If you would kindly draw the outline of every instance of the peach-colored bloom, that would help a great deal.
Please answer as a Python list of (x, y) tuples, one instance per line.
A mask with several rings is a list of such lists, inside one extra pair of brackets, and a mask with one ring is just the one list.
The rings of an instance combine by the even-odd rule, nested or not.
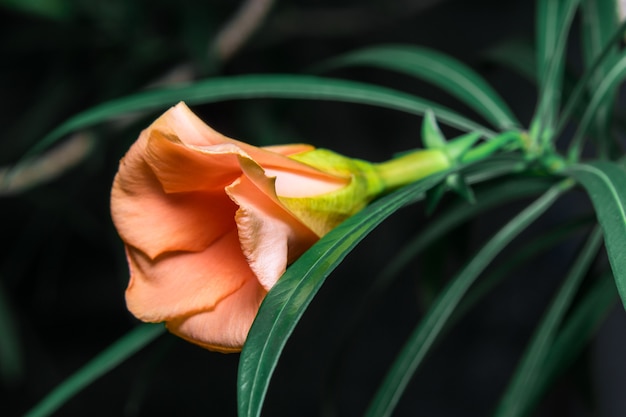
[(344, 219), (360, 209), (382, 189), (374, 177), (356, 181), (354, 171), (368, 170), (368, 165), (360, 166), (361, 161), (337, 164), (328, 169), (318, 169), (325, 164), (307, 163), (307, 159), (320, 159), (338, 157), (307, 145), (290, 145), (259, 148), (225, 137), (202, 122), (181, 102), (166, 112), (142, 133), (122, 160), (114, 181), (111, 198), (112, 218), (125, 245), (130, 269), (130, 280), (126, 293), (127, 307), (137, 318), (150, 322), (165, 322), (169, 330), (185, 339), (212, 350), (231, 352), (240, 350), (263, 298), (287, 267), (323, 235)]

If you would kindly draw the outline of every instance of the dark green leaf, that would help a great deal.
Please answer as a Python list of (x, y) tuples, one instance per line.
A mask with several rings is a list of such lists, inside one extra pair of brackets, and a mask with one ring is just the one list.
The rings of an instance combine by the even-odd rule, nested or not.
[(325, 69), (350, 65), (361, 65), (372, 66), (400, 72), (426, 80), (438, 86), (465, 103), (480, 114), (497, 127), (504, 130), (518, 126), (519, 123), (504, 101), (498, 94), (480, 75), (463, 63), (447, 55), (425, 48), (407, 45), (384, 45), (356, 51), (339, 57), (322, 66)]
[[(621, 40), (626, 29), (626, 21), (618, 26), (613, 33), (611, 38), (607, 41), (602, 50), (593, 53), (588, 59), (594, 59), (586, 64), (586, 69), (582, 77), (578, 81), (572, 89), (568, 83), (571, 77), (565, 79), (564, 88), (564, 96), (569, 96), (560, 116), (559, 124), (555, 133), (558, 135), (569, 121), (572, 114), (577, 115), (576, 119), (580, 120), (584, 112), (583, 101), (589, 97), (584, 94), (589, 91), (593, 93), (606, 76), (609, 71), (618, 58), (615, 53), (615, 47)], [(611, 100), (601, 99), (605, 102)]]
[(601, 228), (596, 228), (591, 234), (581, 252), (577, 257), (563, 284), (537, 328), (494, 414), (495, 417), (523, 417), (529, 410), (527, 404), (530, 400), (529, 395), (532, 391), (527, 388), (535, 386), (540, 377), (547, 357), (560, 325), (582, 281), (598, 251), (602, 242)]
[(408, 263), (412, 259), (431, 243), (440, 238), (471, 218), (495, 207), (511, 201), (535, 195), (546, 190), (551, 184), (541, 179), (525, 178), (513, 178), (499, 184), (477, 191), (476, 204), (470, 205), (464, 202), (456, 204), (436, 217), (410, 241), (403, 248), (388, 264), (378, 280), (377, 288), (383, 288), (389, 285), (388, 280), (397, 275)]
[[(476, 204), (470, 206), (464, 201), (458, 200), (451, 206), (428, 221), (424, 228), (416, 233), (415, 238), (406, 243), (372, 282), (368, 284), (367, 292), (355, 308), (351, 309), (351, 314), (347, 319), (346, 332), (342, 334), (342, 339), (338, 344), (342, 348), (336, 351), (328, 367), (331, 371), (327, 380), (324, 385), (325, 389), (326, 407), (332, 408), (332, 399), (338, 391), (336, 385), (338, 380), (337, 376), (342, 364), (352, 353), (351, 343), (360, 327), (366, 325), (363, 318), (385, 293), (387, 289), (408, 263), (424, 250), (431, 247), (442, 237), (469, 219), (488, 210), (511, 201), (534, 196), (546, 191), (554, 183), (535, 178), (523, 178), (513, 177), (499, 183), (486, 185), (476, 188)], [(472, 290), (468, 296), (472, 296), (472, 302), (476, 301), (481, 297)], [(463, 310), (463, 307), (472, 308), (464, 302), (458, 310)], [(483, 168), (491, 171), (491, 164)], [(480, 286), (481, 291), (486, 290), (484, 286)], [(479, 164), (475, 169), (481, 168)]]
[[(583, 0), (581, 10), (583, 55), (586, 69), (591, 75), (589, 85), (590, 91), (594, 91), (608, 72), (617, 58), (618, 42), (614, 38), (619, 22), (616, 4), (614, 0)], [(598, 107), (593, 122), (594, 139), (598, 143), (600, 154), (604, 157), (608, 156), (611, 143), (610, 133), (611, 116), (617, 90), (604, 99)], [(598, 60), (599, 65), (594, 67), (595, 60)]]
[(537, 70), (539, 78), (540, 95), (536, 111), (531, 122), (531, 139), (535, 142), (539, 141), (543, 142), (551, 140), (555, 129), (556, 115), (560, 106), (565, 57), (565, 50), (569, 31), (579, 0), (565, 0), (561, 1), (545, 0), (540, 0), (537, 5), (537, 60)]
[(538, 375), (534, 385), (527, 386), (527, 400), (525, 404), (525, 409), (520, 410), (520, 415), (528, 415), (551, 385), (581, 353), (601, 324), (615, 306), (619, 299), (611, 274), (604, 274), (591, 289), (587, 290), (566, 321), (553, 344), (544, 362), (542, 372)]
[(117, 116), (126, 115), (133, 112), (158, 110), (185, 100), (189, 105), (239, 99), (272, 98), (322, 100), (331, 100), (379, 106), (420, 115), (430, 109), (441, 122), (465, 131), (477, 131), (490, 138), (494, 133), (490, 130), (442, 106), (400, 91), (368, 84), (323, 77), (290, 75), (245, 75), (239, 76), (209, 79), (178, 87), (147, 91), (103, 103), (74, 116), (44, 137), (27, 155), (30, 156), (49, 146), (64, 136), (76, 130), (86, 128)]
[(582, 185), (590, 197), (603, 230), (605, 243), (615, 280), (622, 301), (626, 306), (626, 253), (624, 249), (626, 245), (626, 171), (618, 165), (611, 162), (601, 161), (587, 164), (575, 164), (565, 171)]
[(99, 353), (98, 355), (63, 382), (57, 386), (27, 413), (23, 417), (44, 417), (50, 415), (80, 391), (151, 342), (165, 331), (164, 325), (142, 324)]
[(626, 75), (626, 53), (622, 53), (619, 58), (609, 70), (595, 90), (581, 118), (577, 129), (570, 146), (569, 152), (571, 160), (577, 158), (580, 154), (582, 150), (582, 142), (584, 137), (587, 133), (592, 123), (597, 116), (598, 109), (605, 103), (607, 98), (613, 94), (621, 83)]
[(599, 71), (596, 70), (591, 84), (596, 86), (615, 60), (617, 53), (617, 43), (613, 42), (612, 39), (618, 29), (619, 23), (616, 4), (615, 0), (582, 0), (581, 6), (583, 55), (586, 69), (592, 68), (596, 59), (604, 53), (605, 48), (608, 48), (606, 59), (600, 65)]
[(410, 380), (444, 327), (466, 292), (475, 280), (505, 246), (551, 206), (564, 190), (564, 185), (557, 185), (552, 188), (508, 223), (493, 237), (443, 290), (409, 338), (392, 365), (375, 395), (366, 413), (366, 417), (375, 417), (390, 416)]
[(497, 266), (474, 287), (463, 302), (463, 306), (457, 311), (460, 316), (474, 305), (500, 281), (532, 258), (543, 253), (561, 243), (568, 238), (574, 233), (595, 222), (595, 216), (585, 216), (580, 218), (564, 222), (553, 227), (547, 228), (542, 233), (530, 240), (525, 242), (525, 245), (517, 250), (508, 258), (506, 262)]
[(239, 417), (259, 417), (271, 377), (283, 349), (297, 323), (326, 278), (353, 248), (372, 230), (386, 218), (402, 207), (423, 198), (423, 193), (444, 179), (447, 173), (439, 173), (401, 189), (375, 202), (340, 225), (326, 235), (293, 264), (270, 291), (263, 302), (251, 329), (241, 355), (238, 379), (238, 401)]

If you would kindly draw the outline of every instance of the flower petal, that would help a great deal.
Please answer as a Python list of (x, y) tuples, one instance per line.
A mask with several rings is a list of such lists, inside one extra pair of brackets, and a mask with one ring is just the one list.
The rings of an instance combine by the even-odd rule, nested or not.
[(311, 145), (305, 144), (286, 144), (282, 145), (277, 145), (265, 146), (260, 149), (287, 156), (300, 153), (311, 151), (315, 149), (315, 147)]
[[(236, 210), (235, 204), (227, 197), (222, 188), (213, 192), (167, 194), (150, 166), (145, 160), (147, 136), (142, 134), (140, 138), (131, 148), (120, 164), (119, 170), (115, 178), (111, 195), (111, 210), (112, 218), (121, 237), (128, 244), (140, 250), (153, 259), (167, 251), (198, 251), (203, 250), (228, 230), (234, 227), (233, 217)], [(193, 183), (194, 178), (188, 180)]]
[(275, 184), (276, 194), (282, 197), (296, 198), (309, 197), (313, 197), (334, 192), (343, 188), (349, 183), (349, 179), (341, 182), (334, 181), (328, 181), (322, 178), (306, 176), (301, 173), (275, 168), (265, 168), (265, 174), (269, 177), (276, 177), (276, 182)]
[(176, 137), (187, 146), (200, 150), (212, 145), (229, 143), (234, 144), (258, 163), (265, 168), (273, 168), (288, 172), (297, 173), (310, 178), (317, 178), (328, 183), (336, 183), (338, 188), (345, 184), (349, 178), (325, 172), (306, 164), (295, 161), (285, 155), (304, 152), (313, 148), (308, 145), (297, 144), (293, 145), (280, 145), (272, 147), (260, 148), (227, 137), (209, 127), (188, 108), (185, 103), (181, 102), (171, 108), (155, 121), (147, 130), (157, 130), (167, 137)]
[(241, 288), (218, 303), (214, 309), (203, 311), (193, 315), (168, 321), (166, 325), (169, 331), (191, 342), (208, 349), (227, 353), (240, 351), (246, 339), (248, 333), (256, 315), (261, 302), (267, 292), (254, 280), (248, 280)]
[(234, 229), (201, 252), (173, 252), (152, 260), (140, 251), (132, 247), (126, 247), (131, 274), (130, 282), (126, 292), (127, 308), (139, 319), (150, 322), (160, 322), (214, 308), (225, 298), (237, 291), (248, 281), (256, 279), (241, 251), (236, 230)]
[(158, 131), (150, 131), (144, 154), (144, 158), (159, 180), (165, 192), (170, 193), (196, 191), (223, 191), (224, 187), (230, 184), (241, 175), (241, 169), (239, 164), (238, 155), (245, 154), (237, 145), (229, 143), (212, 145), (201, 150), (193, 147), (189, 147), (175, 137), (169, 137)]
[(242, 250), (247, 259), (250, 266), (265, 289), (269, 290), (286, 270), (287, 265), (291, 263), (318, 240), (317, 236), (280, 203), (274, 189), (274, 179), (266, 176), (262, 168), (253, 161), (246, 158), (240, 158), (242, 169), (245, 175), (225, 190), (240, 207), (236, 215), (236, 219)]

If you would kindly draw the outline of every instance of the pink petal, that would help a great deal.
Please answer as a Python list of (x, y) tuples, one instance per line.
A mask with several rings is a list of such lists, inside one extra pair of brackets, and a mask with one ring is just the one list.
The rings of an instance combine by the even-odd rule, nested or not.
[(284, 145), (279, 145), (265, 146), (261, 148), (261, 149), (275, 153), (278, 153), (286, 156), (305, 152), (314, 150), (316, 148), (311, 145), (305, 144), (286, 144)]
[[(212, 192), (167, 194), (145, 159), (147, 139), (143, 134), (122, 160), (112, 188), (111, 201), (111, 211), (113, 220), (124, 242), (139, 249), (153, 259), (166, 252), (175, 250), (186, 251), (196, 251), (203, 250), (228, 230), (234, 228), (233, 216), (237, 208), (221, 188)], [(197, 182), (192, 175), (188, 181), (191, 185)], [(162, 141), (156, 140), (155, 143), (161, 145)]]
[(245, 285), (224, 299), (213, 309), (200, 312), (192, 315), (171, 320), (166, 323), (167, 328), (173, 333), (189, 341), (208, 349), (226, 353), (240, 351), (245, 341), (251, 326), (255, 318), (262, 300), (266, 293), (264, 289), (254, 280), (247, 280)]
[(240, 207), (236, 215), (236, 219), (241, 246), (251, 268), (264, 288), (269, 290), (285, 271), (287, 266), (296, 259), (319, 238), (279, 202), (274, 189), (274, 180), (266, 176), (262, 169), (252, 160), (245, 158), (240, 158), (241, 165), (245, 175), (225, 190)]
[(149, 136), (143, 157), (159, 180), (165, 192), (170, 193), (196, 191), (211, 191), (222, 190), (242, 174), (237, 157), (244, 153), (237, 145), (228, 143), (214, 145), (200, 149), (189, 147), (175, 137), (168, 137), (157, 131), (152, 131)]
[(276, 169), (286, 172), (296, 173), (309, 178), (314, 178), (331, 183), (335, 183), (338, 188), (348, 183), (349, 178), (330, 174), (291, 159), (284, 155), (303, 152), (314, 149), (310, 146), (301, 144), (291, 145), (279, 145), (274, 147), (260, 148), (227, 137), (213, 130), (194, 114), (182, 101), (167, 111), (148, 128), (148, 130), (158, 130), (166, 137), (176, 137), (186, 146), (201, 149), (212, 145), (229, 143), (235, 145), (259, 164), (265, 168)]
[(126, 247), (132, 278), (126, 291), (127, 308), (139, 319), (150, 322), (158, 322), (192, 314), (214, 308), (224, 299), (243, 287), (247, 281), (257, 281), (241, 251), (236, 229), (235, 228), (201, 252), (172, 252), (152, 260), (134, 247)]

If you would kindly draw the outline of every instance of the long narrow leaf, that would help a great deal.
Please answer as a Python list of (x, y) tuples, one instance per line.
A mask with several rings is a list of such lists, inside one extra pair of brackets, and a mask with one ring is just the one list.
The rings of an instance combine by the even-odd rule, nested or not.
[(54, 389), (23, 417), (44, 417), (50, 415), (80, 391), (138, 351), (164, 332), (165, 327), (161, 325), (147, 324), (142, 324), (128, 333), (103, 351)]
[(568, 78), (564, 79), (564, 96), (567, 96), (566, 104), (561, 113), (555, 135), (559, 135), (569, 121), (572, 114), (575, 114), (579, 120), (584, 112), (584, 108), (581, 108), (585, 95), (588, 90), (594, 92), (609, 71), (612, 66), (618, 58), (614, 52), (615, 47), (621, 40), (626, 29), (626, 21), (617, 27), (611, 37), (604, 46), (604, 47), (595, 57), (592, 62), (588, 63), (585, 72), (572, 89), (571, 94), (567, 92), (569, 89), (567, 84)]
[[(583, 56), (586, 70), (591, 69), (594, 65), (597, 58), (604, 55), (604, 59), (600, 61), (598, 67), (592, 74), (590, 86), (592, 88), (598, 85), (606, 74), (617, 57), (617, 43), (612, 40), (618, 28), (619, 24), (617, 9), (615, 0), (582, 0), (581, 4), (582, 34)], [(619, 35), (623, 36), (623, 32)]]
[(530, 410), (527, 406), (530, 391), (526, 388), (535, 385), (542, 370), (549, 351), (562, 320), (566, 313), (583, 279), (598, 251), (602, 242), (602, 233), (600, 228), (596, 228), (591, 234), (580, 254), (577, 258), (558, 293), (554, 299), (532, 338), (521, 361), (516, 370), (495, 412), (493, 417), (519, 417), (523, 416), (522, 412)]
[(381, 275), (377, 288), (385, 287), (387, 281), (405, 267), (408, 262), (435, 240), (469, 219), (498, 205), (517, 199), (522, 199), (546, 190), (551, 184), (539, 179), (515, 178), (490, 188), (476, 194), (476, 204), (458, 204), (432, 220), (425, 229), (418, 234), (390, 261)]
[(370, 66), (399, 72), (423, 79), (439, 87), (462, 101), (500, 129), (504, 130), (519, 126), (519, 123), (505, 102), (493, 88), (475, 71), (463, 63), (449, 56), (430, 49), (407, 45), (382, 45), (348, 53), (332, 60), (323, 66), (324, 69), (357, 65)]
[(390, 416), (411, 378), (466, 292), (479, 275), (505, 246), (550, 207), (564, 191), (564, 186), (558, 185), (552, 188), (503, 227), (477, 254), (444, 289), (410, 337), (395, 360), (367, 410), (366, 417), (375, 417)]
[(500, 264), (495, 268), (472, 288), (457, 311), (455, 312), (455, 316), (461, 316), (470, 309), (477, 303), (498, 283), (504, 278), (531, 259), (553, 248), (567, 239), (574, 233), (594, 223), (596, 218), (592, 216), (585, 216), (580, 218), (564, 222), (553, 227), (548, 228), (541, 234), (526, 242), (524, 246), (508, 257), (506, 263)]
[(549, 387), (581, 353), (601, 324), (615, 306), (619, 298), (610, 272), (599, 278), (598, 282), (590, 289), (586, 291), (581, 300), (576, 306), (564, 324), (556, 339), (552, 345), (544, 362), (542, 372), (538, 374), (534, 384), (526, 386), (527, 394), (527, 400), (520, 411), (520, 415), (528, 416)]
[(619, 58), (605, 76), (595, 90), (584, 112), (574, 136), (572, 139), (569, 150), (569, 155), (570, 159), (577, 159), (582, 150), (582, 142), (589, 129), (591, 124), (596, 116), (599, 108), (611, 94), (615, 91), (626, 75), (626, 52), (621, 54)]
[(214, 78), (187, 85), (158, 90), (151, 90), (103, 103), (74, 116), (48, 134), (29, 152), (29, 156), (42, 150), (73, 131), (91, 126), (117, 116), (124, 115), (132, 112), (153, 110), (170, 106), (180, 101), (185, 101), (189, 104), (207, 103), (238, 99), (269, 98), (332, 100), (378, 106), (421, 115), (428, 109), (432, 110), (439, 121), (465, 131), (477, 131), (488, 137), (494, 136), (492, 131), (442, 106), (403, 92), (374, 85), (336, 79), (302, 75), (246, 75), (232, 77)]
[(532, 140), (545, 142), (550, 140), (555, 129), (556, 115), (560, 106), (564, 67), (564, 57), (568, 34), (579, 0), (539, 0), (537, 6), (537, 59), (540, 93), (537, 109), (531, 123)]
[(419, 231), (413, 239), (406, 243), (381, 272), (370, 284), (366, 294), (347, 320), (348, 324), (344, 326), (348, 330), (342, 336), (342, 340), (338, 343), (341, 347), (331, 359), (329, 380), (324, 385), (327, 402), (326, 407), (332, 407), (331, 400), (337, 391), (335, 384), (336, 376), (345, 358), (350, 355), (350, 341), (354, 336), (365, 313), (381, 296), (407, 265), (414, 258), (429, 245), (472, 217), (498, 206), (514, 200), (520, 199), (539, 194), (545, 191), (551, 184), (541, 179), (523, 178), (513, 178), (485, 189), (476, 189), (476, 203), (472, 204), (462, 201), (443, 211), (425, 225), (424, 229)]
[(584, 187), (591, 199), (600, 224), (604, 232), (604, 239), (611, 267), (613, 271), (615, 281), (622, 301), (626, 306), (626, 253), (624, 249), (626, 245), (626, 171), (618, 165), (611, 162), (600, 161), (587, 164), (577, 164), (568, 168), (565, 172), (574, 178)]
[[(602, 55), (604, 50), (606, 53), (597, 70), (593, 73), (590, 86), (592, 92), (601, 81), (617, 58), (617, 44), (610, 41), (618, 26), (618, 17), (617, 8), (614, 0), (582, 0), (582, 31), (583, 49), (586, 69), (593, 65), (595, 59)], [(610, 132), (611, 115), (617, 91), (616, 89), (612, 94), (608, 95), (599, 106), (593, 124), (595, 138), (601, 154), (604, 158), (608, 156), (611, 143)]]
[(441, 181), (448, 174), (440, 173), (429, 177), (381, 199), (350, 218), (326, 235), (293, 264), (270, 291), (263, 302), (251, 329), (241, 355), (238, 378), (238, 401), (239, 417), (259, 417), (271, 377), (284, 347), (299, 320), (328, 275), (355, 246), (372, 230), (386, 218), (402, 207), (423, 197), (423, 193)]

